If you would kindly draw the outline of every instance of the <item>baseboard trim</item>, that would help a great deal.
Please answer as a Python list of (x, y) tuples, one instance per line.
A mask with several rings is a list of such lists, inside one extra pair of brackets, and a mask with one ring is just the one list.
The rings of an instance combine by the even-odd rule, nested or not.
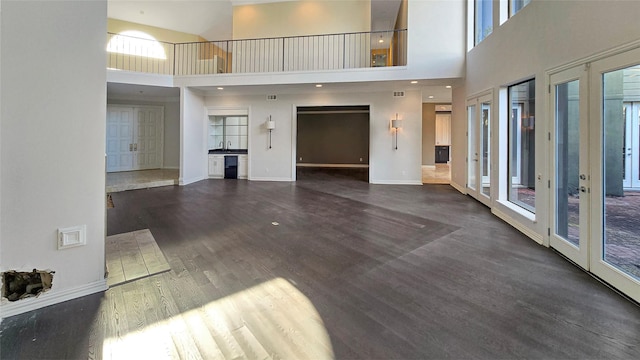
[(161, 169), (172, 170), (179, 170), (179, 166), (165, 166)]
[(451, 182), (450, 184), (453, 188), (457, 190), (461, 193), (466, 195), (467, 194), (466, 189), (466, 187), (464, 187), (454, 182)]
[(512, 217), (506, 213), (495, 207), (491, 209), (493, 214), (522, 233), (536, 242), (541, 245), (543, 245), (543, 236), (537, 233), (531, 229), (523, 225)]
[(179, 181), (179, 185), (182, 186), (188, 185), (202, 180), (206, 179), (206, 177), (193, 177), (195, 178), (186, 179), (180, 178)]
[(422, 180), (370, 180), (369, 184), (388, 185), (423, 185), (421, 181)]
[(13, 302), (3, 299), (0, 305), (0, 319), (2, 319), (55, 304), (103, 291), (108, 289), (107, 283), (106, 279), (65, 290), (57, 291), (53, 288), (37, 297), (29, 298)]
[(262, 177), (251, 177), (247, 179), (250, 181), (261, 181), (280, 182), (293, 182), (294, 180), (290, 178), (280, 178)]

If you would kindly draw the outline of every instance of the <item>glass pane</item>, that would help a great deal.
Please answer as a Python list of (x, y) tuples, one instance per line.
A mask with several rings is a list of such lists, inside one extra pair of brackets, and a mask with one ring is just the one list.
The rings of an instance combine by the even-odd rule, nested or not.
[(556, 202), (555, 206), (556, 216), (556, 234), (577, 246), (579, 245), (579, 179), (580, 124), (579, 111), (579, 79), (571, 82), (556, 86), (555, 114), (556, 142), (556, 170)]
[(491, 105), (487, 102), (481, 104), (481, 126), (482, 130), (481, 135), (481, 152), (482, 156), (481, 171), (482, 181), (481, 190), (484, 195), (490, 196), (490, 125), (490, 111)]
[(530, 3), (531, 0), (510, 0), (509, 3), (509, 17), (513, 16), (525, 6)]
[(475, 0), (475, 46), (479, 43), (492, 32), (492, 16), (493, 12), (492, 7), (492, 0)]
[[(603, 126), (602, 130), (603, 142), (602, 154), (603, 158), (603, 216), (604, 227), (603, 234), (603, 260), (631, 276), (640, 279), (640, 241), (638, 235), (640, 231), (640, 193), (624, 187), (624, 162), (619, 151), (630, 149), (625, 142), (625, 131), (638, 131), (637, 115), (632, 117), (632, 125), (628, 127), (625, 121), (624, 103), (633, 100), (640, 85), (640, 65), (631, 67), (603, 74)], [(631, 135), (631, 144), (630, 159), (631, 165), (630, 170), (632, 174), (638, 174), (638, 134)], [(627, 111), (638, 112), (636, 102), (627, 107)]]
[(511, 117), (509, 123), (509, 151), (508, 200), (530, 211), (535, 212), (535, 100), (535, 80), (531, 80), (509, 87), (509, 102), (511, 109)]
[(475, 105), (467, 106), (468, 120), (468, 183), (467, 187), (475, 191), (476, 187), (476, 164), (478, 160), (476, 150), (476, 143), (475, 138), (476, 134)]

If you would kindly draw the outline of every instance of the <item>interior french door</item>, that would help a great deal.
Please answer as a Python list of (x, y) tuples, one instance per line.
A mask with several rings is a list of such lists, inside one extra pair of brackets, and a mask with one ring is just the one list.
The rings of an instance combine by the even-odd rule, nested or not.
[(107, 135), (106, 140), (107, 172), (127, 171), (160, 168), (162, 163), (163, 107), (141, 106), (136, 107), (126, 106), (112, 106), (107, 107)]
[(634, 146), (638, 146), (638, 110), (636, 104), (640, 99), (640, 49), (635, 49), (594, 61), (587, 66), (580, 66), (552, 74), (549, 78), (550, 108), (549, 118), (552, 122), (549, 139), (551, 147), (551, 193), (550, 246), (556, 249), (580, 266), (594, 274), (635, 300), (640, 302), (640, 206), (640, 193), (632, 187), (640, 167), (639, 159), (634, 156)]
[(468, 122), (468, 183), (467, 181), (468, 194), (472, 196), (486, 205), (490, 207), (491, 195), (491, 153), (490, 149), (491, 139), (492, 99), (492, 94), (488, 94), (483, 96), (469, 100), (467, 104)]

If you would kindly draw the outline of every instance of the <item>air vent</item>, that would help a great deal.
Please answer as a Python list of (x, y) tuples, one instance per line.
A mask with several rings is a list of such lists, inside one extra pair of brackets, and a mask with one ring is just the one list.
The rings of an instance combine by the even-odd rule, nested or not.
[(269, 101), (273, 101), (277, 100), (277, 95), (267, 95), (267, 100)]
[(394, 97), (403, 97), (405, 96), (405, 92), (403, 91), (394, 91), (393, 94)]

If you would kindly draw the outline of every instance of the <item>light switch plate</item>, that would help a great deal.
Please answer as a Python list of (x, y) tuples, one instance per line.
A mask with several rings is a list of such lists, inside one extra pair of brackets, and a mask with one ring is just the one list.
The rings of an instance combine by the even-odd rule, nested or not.
[(86, 225), (82, 225), (78, 226), (58, 229), (58, 250), (60, 250), (74, 247), (86, 245)]

